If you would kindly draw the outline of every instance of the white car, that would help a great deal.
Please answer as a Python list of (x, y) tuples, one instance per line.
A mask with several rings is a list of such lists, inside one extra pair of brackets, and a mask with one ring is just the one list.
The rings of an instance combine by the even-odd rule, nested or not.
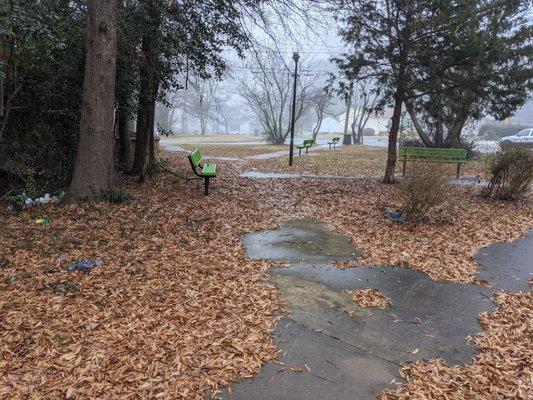
[(533, 143), (533, 128), (528, 128), (530, 129), (525, 129), (521, 131), (514, 135), (506, 136), (501, 138), (500, 141), (507, 141), (515, 143)]

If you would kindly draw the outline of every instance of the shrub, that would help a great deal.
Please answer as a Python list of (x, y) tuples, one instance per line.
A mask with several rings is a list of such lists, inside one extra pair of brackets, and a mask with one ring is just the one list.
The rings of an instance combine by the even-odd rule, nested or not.
[(376, 133), (375, 129), (371, 128), (364, 128), (362, 132), (363, 136), (372, 136), (376, 135)]
[(109, 189), (102, 191), (100, 195), (101, 199), (113, 204), (128, 203), (132, 201), (133, 199), (132, 195), (128, 191), (127, 189), (121, 188), (112, 188), (114, 189)]
[(492, 176), (488, 185), (482, 193), (485, 197), (499, 200), (512, 201), (516, 201), (525, 195), (528, 191), (533, 178), (533, 157), (531, 152), (527, 149), (516, 144), (510, 143), (501, 143), (501, 149), (492, 159), (490, 163), (490, 168)]
[(404, 219), (412, 221), (422, 221), (427, 220), (427, 215), (430, 210), (442, 204), (446, 201), (449, 190), (449, 186), (446, 175), (442, 172), (442, 166), (436, 164), (412, 163), (411, 173), (400, 183), (400, 195), (402, 202), (401, 212)]

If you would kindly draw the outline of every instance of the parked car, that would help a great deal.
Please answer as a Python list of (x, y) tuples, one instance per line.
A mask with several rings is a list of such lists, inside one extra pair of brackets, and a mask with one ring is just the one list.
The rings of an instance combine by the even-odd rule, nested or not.
[(521, 131), (514, 135), (506, 136), (501, 138), (500, 141), (507, 141), (515, 143), (533, 143), (533, 128), (528, 128), (530, 129), (525, 129)]

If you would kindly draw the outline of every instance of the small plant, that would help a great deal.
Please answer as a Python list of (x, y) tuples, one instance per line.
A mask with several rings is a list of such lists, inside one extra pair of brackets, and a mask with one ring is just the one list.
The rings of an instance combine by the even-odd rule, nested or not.
[(147, 174), (151, 176), (152, 175), (156, 174), (168, 169), (169, 165), (169, 160), (165, 158), (161, 157), (161, 158), (154, 160), (150, 161), (150, 162), (147, 168)]
[(446, 202), (449, 190), (449, 186), (446, 176), (439, 165), (434, 164), (414, 163), (411, 169), (411, 174), (400, 183), (400, 195), (402, 202), (401, 214), (404, 220), (415, 221), (419, 222), (427, 220), (427, 215), (430, 210), (441, 205)]
[(503, 143), (500, 145), (501, 149), (493, 158), (490, 164), (490, 169), (492, 176), (488, 185), (481, 194), (485, 197), (499, 200), (510, 201), (516, 201), (523, 197), (528, 191), (533, 178), (533, 155), (528, 149), (519, 145), (511, 143)]
[(100, 195), (101, 199), (113, 204), (129, 203), (133, 200), (133, 196), (129, 193), (127, 189), (121, 188), (111, 188), (113, 189), (108, 189), (101, 192)]

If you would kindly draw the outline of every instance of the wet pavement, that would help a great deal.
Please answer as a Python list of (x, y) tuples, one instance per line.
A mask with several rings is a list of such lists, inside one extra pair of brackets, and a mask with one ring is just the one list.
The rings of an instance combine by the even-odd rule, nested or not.
[(278, 173), (274, 172), (269, 172), (249, 171), (242, 174), (239, 176), (252, 179), (299, 179), (303, 178), (320, 179), (338, 179), (342, 180), (359, 179), (372, 179), (372, 178), (361, 176), (360, 177), (348, 176), (324, 175), (306, 174)]
[(532, 289), (528, 284), (529, 280), (533, 279), (533, 231), (529, 231), (527, 236), (509, 243), (500, 243), (489, 246), (480, 250), (474, 259), (481, 265), (478, 271), (477, 278), (487, 280), (494, 287), (499, 290), (528, 292)]
[[(470, 362), (475, 350), (465, 338), (480, 331), (477, 321), (478, 313), (495, 309), (490, 300), (493, 289), (475, 285), (435, 282), (423, 273), (411, 269), (391, 266), (341, 269), (334, 267), (330, 261), (358, 258), (359, 251), (350, 244), (346, 237), (330, 232), (324, 224), (314, 219), (286, 222), (278, 230), (248, 234), (244, 240), (248, 258), (283, 260), (289, 261), (289, 267), (271, 270), (271, 279), (277, 284), (289, 313), (277, 323), (274, 341), (280, 350), (278, 362), (265, 365), (257, 375), (232, 386), (232, 394), (226, 393), (227, 399), (352, 399), (375, 399), (381, 390), (402, 381), (397, 371), (402, 363), (423, 359), (440, 357), (450, 364), (462, 364)], [(533, 272), (533, 264), (526, 261), (533, 256), (533, 234), (512, 243), (490, 246), (481, 250), (477, 258), (484, 266), (479, 276), (494, 283), (495, 287), (523, 287)], [(391, 307), (384, 309), (359, 307), (345, 290), (374, 287), (391, 300)], [(497, 270), (510, 267), (514, 273), (508, 275)]]

